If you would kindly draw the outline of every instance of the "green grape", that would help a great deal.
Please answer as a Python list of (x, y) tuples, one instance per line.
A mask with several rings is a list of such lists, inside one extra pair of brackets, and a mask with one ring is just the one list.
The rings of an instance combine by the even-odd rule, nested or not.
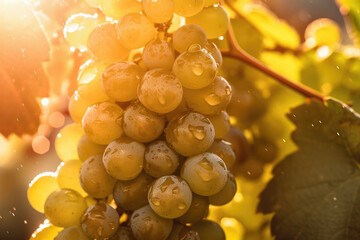
[(44, 207), (44, 211), (45, 215), (50, 222), (56, 226), (62, 227), (66, 228), (67, 227), (78, 225), (80, 224), (80, 219), (84, 211), (86, 210), (87, 206), (85, 199), (77, 192), (73, 190), (69, 189), (59, 189), (49, 195), (49, 196), (46, 200)]
[(180, 81), (170, 71), (163, 69), (155, 69), (148, 71), (140, 82), (138, 89), (138, 97), (140, 101), (145, 107), (154, 112), (161, 113), (161, 114), (171, 112), (179, 106), (182, 99), (183, 94), (183, 90)]
[(95, 8), (99, 8), (100, 6), (100, 1), (102, 0), (85, 0), (85, 1), (90, 7)]
[(219, 0), (204, 0), (205, 4), (204, 2), (204, 7), (207, 7), (212, 6), (219, 3)]
[(235, 153), (236, 158), (236, 162), (241, 163), (245, 161), (247, 157), (248, 153), (248, 143), (246, 138), (243, 133), (239, 128), (235, 127), (231, 127), (229, 132), (227, 136), (225, 137), (225, 141), (230, 142)]
[(181, 172), (181, 177), (186, 180), (190, 187), (193, 192), (199, 195), (204, 196), (210, 196), (215, 194), (219, 192), (225, 185), (227, 181), (228, 176), (227, 175), (228, 173), (227, 168), (224, 162), (220, 157), (215, 154), (206, 152), (189, 158), (185, 161), (182, 167)]
[(227, 112), (226, 111), (222, 111), (218, 114), (212, 115), (207, 116), (213, 125), (215, 130), (215, 138), (218, 139), (222, 139), (226, 137), (226, 136), (229, 132), (231, 127), (230, 118)]
[(339, 27), (337, 23), (330, 19), (325, 18), (321, 18), (314, 21), (309, 24), (306, 29), (305, 32), (306, 45), (309, 47), (312, 47), (324, 45), (333, 45), (338, 43), (340, 39), (340, 32)]
[(80, 182), (79, 176), (80, 170), (82, 163), (80, 160), (71, 160), (64, 163), (61, 163), (58, 168), (57, 173), (57, 177), (56, 177), (58, 185), (60, 188), (64, 188), (71, 189), (79, 193), (83, 196), (86, 196), (87, 194), (82, 188)]
[(135, 141), (129, 138), (124, 137), (116, 140), (110, 143), (106, 148), (103, 157), (103, 161), (106, 171), (113, 177), (119, 180), (130, 180), (135, 178), (139, 175), (143, 168), (144, 156), (145, 150), (145, 146), (141, 143)]
[(47, 198), (51, 193), (55, 191), (59, 188), (57, 182), (56, 178), (56, 174), (52, 172), (45, 172), (39, 174), (33, 179), (29, 185), (27, 192), (27, 197), (30, 204), (33, 208), (39, 212), (43, 213), (44, 211), (44, 205)]
[(145, 16), (139, 13), (130, 13), (121, 18), (118, 22), (116, 26), (116, 32), (123, 46), (129, 49), (135, 49), (143, 47), (150, 41), (155, 38), (156, 34), (156, 30), (154, 26), (150, 20)]
[(82, 123), (83, 130), (87, 138), (91, 141), (98, 144), (108, 144), (112, 141), (120, 137), (123, 133), (122, 124), (123, 110), (117, 105), (113, 103), (107, 102), (101, 102), (103, 103), (98, 103), (88, 108), (83, 118)]
[(90, 34), (98, 24), (99, 22), (97, 18), (97, 15), (93, 15), (80, 13), (79, 14), (75, 14), (70, 17), (67, 21), (63, 33), (64, 31), (64, 36), (70, 44), (72, 46), (77, 48), (81, 51), (86, 51), (87, 49), (87, 41)]
[(165, 121), (164, 117), (153, 112), (144, 107), (140, 102), (135, 101), (125, 110), (123, 120), (123, 126), (124, 132), (127, 136), (136, 140), (140, 142), (150, 142), (154, 140), (159, 137), (162, 133), (165, 126)]
[(120, 226), (117, 231), (116, 234), (111, 237), (110, 240), (136, 240), (132, 232), (130, 227)]
[(233, 175), (230, 173), (228, 173), (228, 179), (225, 185), (221, 191), (214, 195), (209, 196), (209, 203), (212, 205), (220, 206), (228, 203), (232, 200), (234, 196), (237, 191), (237, 187), (236, 182)]
[(83, 189), (91, 196), (95, 198), (104, 198), (111, 194), (113, 190), (116, 180), (109, 175), (106, 171), (102, 161), (102, 155), (94, 155), (86, 160), (83, 164), (80, 170), (80, 182)]
[(194, 223), (199, 221), (206, 217), (209, 207), (209, 201), (208, 197), (200, 196), (196, 194), (193, 193), (192, 201), (190, 207), (186, 213), (176, 220), (184, 224), (189, 223)]
[(50, 224), (48, 219), (46, 219), (43, 224), (40, 224), (39, 228), (35, 230), (33, 234), (31, 235), (30, 240), (45, 240), (54, 239), (57, 235), (62, 229), (62, 228), (55, 226)]
[(198, 154), (203, 152), (207, 150), (212, 144), (214, 140), (215, 134), (214, 128), (209, 119), (198, 113), (190, 112), (184, 114), (178, 119), (174, 119), (170, 122), (165, 130), (167, 143), (168, 142), (175, 151), (184, 156), (190, 156)]
[(209, 41), (204, 45), (204, 49), (213, 57), (217, 64), (217, 65), (219, 69), (222, 65), (223, 60), (221, 52), (218, 47), (217, 47), (215, 43)]
[(204, 8), (202, 11), (195, 15), (191, 17), (186, 18), (186, 24), (195, 24), (200, 26), (200, 27), (204, 29), (208, 38), (211, 39), (217, 38), (224, 35), (227, 31), (229, 22), (229, 18), (228, 14), (224, 8), (222, 6), (218, 5), (219, 6), (212, 6)]
[(201, 49), (200, 45), (196, 44), (189, 47), (188, 51), (182, 53), (175, 61), (173, 68), (174, 73), (180, 81), (185, 88), (192, 89), (198, 89), (203, 88), (207, 86), (212, 83), (215, 79), (216, 74), (217, 70), (217, 66), (215, 61), (213, 57), (208, 53)]
[(74, 226), (66, 228), (59, 233), (54, 239), (55, 240), (90, 240), (84, 233), (81, 227), (79, 226)]
[(125, 15), (131, 13), (136, 13), (141, 12), (142, 9), (141, 2), (137, 0), (98, 0), (100, 3), (100, 7), (104, 14), (109, 17), (117, 20), (122, 18)]
[(129, 55), (129, 50), (122, 46), (121, 41), (118, 39), (115, 28), (116, 25), (112, 23), (105, 23), (95, 28), (90, 34), (88, 39), (87, 46), (90, 51), (98, 60), (110, 63), (126, 60)]
[(208, 150), (208, 151), (217, 155), (224, 161), (228, 169), (232, 169), (236, 162), (236, 159), (235, 152), (234, 152), (232, 144), (224, 140), (218, 139), (216, 140), (215, 140), (213, 144)]
[(175, 60), (175, 55), (174, 50), (170, 44), (164, 40), (156, 39), (151, 41), (145, 46), (145, 47), (143, 51), (142, 59), (147, 67), (147, 68), (152, 69), (159, 68), (163, 68), (171, 70), (174, 62)]
[(84, 214), (81, 219), (81, 225), (82, 229), (87, 236), (92, 239), (108, 239), (116, 233), (118, 229), (119, 225), (119, 215), (116, 210), (107, 204), (103, 203), (97, 203), (92, 205), (88, 208)]
[(94, 155), (101, 154), (105, 151), (106, 145), (102, 145), (91, 142), (85, 135), (78, 141), (77, 148), (79, 158), (82, 162), (86, 161), (88, 158)]
[(204, 5), (204, 0), (173, 0), (174, 6), (174, 12), (179, 15), (185, 17), (189, 17), (194, 15), (198, 13), (203, 9)]
[(194, 24), (187, 24), (177, 29), (173, 36), (173, 45), (176, 51), (182, 53), (188, 50), (191, 45), (196, 44), (200, 45), (202, 48), (206, 44), (207, 38), (205, 31), (199, 26)]
[(148, 145), (146, 148), (145, 154), (144, 171), (153, 177), (158, 178), (166, 175), (170, 175), (174, 173), (179, 165), (179, 158), (177, 154), (171, 149), (165, 141), (157, 141)]
[(139, 209), (138, 209), (132, 213), (130, 222), (130, 226), (134, 235), (136, 239), (140, 240), (166, 240), (170, 233), (172, 229), (173, 223), (173, 219), (166, 219), (159, 216), (153, 211), (149, 205), (147, 205)]
[(209, 115), (214, 114), (218, 114), (222, 111), (225, 110), (231, 99), (231, 87), (225, 79), (220, 76), (216, 76), (214, 82), (207, 86), (203, 88), (199, 89), (184, 89), (184, 98), (186, 103), (189, 108), (200, 113)]
[(200, 239), (213, 240), (225, 240), (225, 234), (220, 225), (215, 222), (208, 220), (203, 220), (201, 221), (196, 223), (191, 226), (192, 227), (194, 231), (198, 232)]
[(148, 18), (152, 21), (156, 23), (165, 23), (171, 20), (173, 16), (174, 7), (173, 5), (173, 1), (171, 0), (155, 0), (157, 1), (149, 0), (142, 0), (142, 2), (143, 8)]
[(262, 175), (264, 171), (264, 167), (263, 163), (252, 157), (250, 158), (249, 158), (243, 163), (237, 166), (237, 172), (241, 175), (250, 180), (255, 180), (259, 179)]
[(102, 72), (101, 81), (101, 87), (110, 98), (120, 102), (125, 102), (130, 101), (136, 99), (137, 95), (137, 88), (140, 80), (144, 74), (143, 70), (136, 64), (131, 62), (119, 62), (112, 65), (107, 68)]
[(153, 180), (153, 178), (145, 173), (143, 172), (134, 179), (126, 181), (117, 181), (115, 185), (113, 193), (114, 199), (118, 207), (126, 211), (133, 211), (139, 208), (148, 204), (148, 200), (147, 195), (148, 195), (148, 191)]
[(191, 204), (192, 197), (192, 193), (190, 188), (188, 184), (183, 179), (179, 177), (174, 175), (164, 176), (157, 179), (151, 186), (149, 190), (148, 197), (149, 202), (150, 206), (156, 214), (162, 217), (167, 218), (173, 219), (181, 216), (186, 213), (189, 208)]
[(80, 139), (84, 134), (83, 132), (80, 124), (74, 124), (76, 123), (67, 125), (60, 130), (56, 137), (55, 142), (55, 149), (57, 154), (62, 161), (67, 161), (75, 159), (79, 159), (79, 158), (76, 147), (78, 142)]
[(189, 227), (185, 225), (175, 222), (172, 228), (172, 230), (167, 240), (200, 240), (200, 238), (197, 232), (194, 231)]
[(256, 138), (254, 141), (254, 142), (251, 147), (252, 152), (254, 156), (258, 160), (264, 163), (269, 163), (273, 162), (276, 158), (278, 153), (278, 149), (276, 145), (273, 143), (265, 139), (260, 138)]

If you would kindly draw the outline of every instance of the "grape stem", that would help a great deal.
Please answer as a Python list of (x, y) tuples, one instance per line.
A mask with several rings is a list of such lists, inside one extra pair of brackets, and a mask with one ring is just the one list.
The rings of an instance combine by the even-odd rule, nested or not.
[[(222, 55), (225, 57), (234, 58), (239, 60), (257, 69), (267, 75), (273, 78), (280, 83), (293, 90), (299, 93), (308, 98), (312, 98), (324, 101), (325, 97), (320, 93), (310, 88), (299, 83), (294, 82), (282, 75), (274, 71), (242, 49), (238, 44), (231, 24), (230, 22), (226, 37), (228, 45), (228, 50), (222, 51)], [(221, 1), (222, 5), (226, 4), (228, 7), (239, 15), (240, 14), (229, 2), (225, 0)]]

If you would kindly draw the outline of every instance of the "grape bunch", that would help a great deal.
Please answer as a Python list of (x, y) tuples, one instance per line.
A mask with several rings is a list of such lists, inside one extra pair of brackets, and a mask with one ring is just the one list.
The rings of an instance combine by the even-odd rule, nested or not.
[(31, 183), (28, 190), (28, 200), (36, 210), (45, 214), (47, 220), (33, 235), (31, 239), (83, 239), (194, 240), (198, 239), (217, 240), (225, 239), (225, 233), (216, 222), (205, 220), (210, 205), (221, 206), (231, 201), (237, 189), (234, 177), (230, 172), (236, 161), (234, 150), (229, 142), (224, 140), (230, 129), (230, 120), (226, 109), (231, 99), (232, 89), (228, 82), (217, 73), (222, 63), (222, 54), (211, 40), (222, 36), (227, 30), (229, 20), (226, 11), (215, 0), (142, 0), (86, 0), (89, 5), (100, 10), (95, 15), (75, 14), (69, 18), (64, 29), (64, 34), (71, 46), (90, 53), (90, 58), (80, 69), (78, 77), (78, 87), (69, 102), (69, 112), (74, 122), (66, 126), (59, 132), (55, 141), (55, 149), (62, 162), (55, 173), (41, 173)]

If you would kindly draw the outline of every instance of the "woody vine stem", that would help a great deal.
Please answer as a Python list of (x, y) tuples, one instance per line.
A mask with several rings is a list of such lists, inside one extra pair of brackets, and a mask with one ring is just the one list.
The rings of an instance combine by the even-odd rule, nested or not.
[[(239, 60), (257, 69), (267, 75), (273, 78), (280, 83), (294, 90), (299, 93), (308, 98), (312, 98), (317, 99), (322, 101), (326, 98), (322, 94), (316, 91), (301, 84), (294, 82), (280, 74), (272, 70), (261, 62), (244, 51), (238, 44), (231, 24), (230, 22), (226, 37), (228, 45), (228, 50), (222, 51), (224, 57), (234, 58)], [(238, 15), (241, 15), (229, 2), (225, 0), (220, 3), (227, 6)]]

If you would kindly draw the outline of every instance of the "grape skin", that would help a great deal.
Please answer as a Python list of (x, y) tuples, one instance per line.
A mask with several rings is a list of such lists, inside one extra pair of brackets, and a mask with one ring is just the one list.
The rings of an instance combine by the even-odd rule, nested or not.
[(147, 67), (150, 69), (162, 68), (171, 70), (172, 67), (175, 60), (175, 55), (173, 47), (167, 42), (164, 40), (156, 39), (149, 42), (148, 42), (143, 51), (142, 59)]
[(205, 31), (200, 27), (198, 25), (192, 24), (187, 24), (177, 29), (173, 36), (173, 45), (176, 51), (180, 53), (187, 51), (190, 46), (194, 44), (198, 44), (202, 47), (206, 44), (207, 38)]

